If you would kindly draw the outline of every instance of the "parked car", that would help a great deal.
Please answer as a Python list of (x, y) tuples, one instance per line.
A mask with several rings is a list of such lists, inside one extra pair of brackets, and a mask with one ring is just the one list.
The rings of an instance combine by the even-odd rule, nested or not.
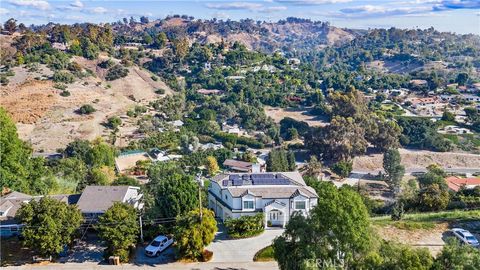
[(173, 238), (162, 235), (160, 235), (155, 238), (145, 249), (146, 255), (150, 257), (157, 256), (166, 249), (173, 243)]
[(479, 241), (476, 238), (473, 234), (466, 230), (459, 228), (454, 228), (451, 230), (456, 237), (462, 242), (478, 248), (480, 245)]

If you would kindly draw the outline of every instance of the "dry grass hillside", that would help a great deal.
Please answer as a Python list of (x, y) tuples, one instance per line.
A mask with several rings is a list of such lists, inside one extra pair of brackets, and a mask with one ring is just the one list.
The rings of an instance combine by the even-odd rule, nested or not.
[[(67, 85), (71, 96), (65, 97), (60, 96), (61, 90), (54, 88), (54, 84), (49, 78), (53, 72), (45, 66), (40, 66), (37, 72), (29, 72), (25, 67), (14, 67), (15, 76), (10, 77), (10, 83), (6, 86), (2, 87), (0, 103), (11, 115), (17, 125), (20, 137), (31, 143), (35, 151), (54, 151), (59, 148), (63, 147), (71, 141), (77, 138), (90, 140), (100, 136), (107, 137), (110, 132), (102, 125), (109, 117), (124, 115), (128, 110), (136, 105), (144, 105), (160, 96), (154, 92), (160, 88), (165, 89), (167, 94), (172, 92), (161, 80), (155, 81), (151, 79), (151, 73), (136, 66), (130, 67), (128, 76), (109, 82), (104, 79), (105, 71), (97, 67), (98, 60), (94, 61), (74, 56), (75, 61), (83, 67), (94, 71), (95, 75), (81, 79), (77, 79), (74, 83)], [(83, 104), (90, 104), (97, 110), (92, 115), (80, 115), (75, 112)], [(120, 129), (134, 131), (133, 123), (126, 123)]]

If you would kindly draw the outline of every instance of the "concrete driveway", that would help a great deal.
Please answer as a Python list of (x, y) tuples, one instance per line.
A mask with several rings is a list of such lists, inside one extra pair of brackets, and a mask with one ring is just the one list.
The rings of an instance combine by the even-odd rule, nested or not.
[(210, 262), (224, 262), (229, 263), (252, 262), (256, 252), (263, 248), (272, 244), (272, 242), (275, 238), (283, 233), (284, 229), (269, 229), (260, 235), (259, 236), (245, 239), (232, 240), (228, 239), (226, 229), (222, 223), (218, 223), (218, 231), (213, 242), (205, 248), (213, 252), (213, 258)]

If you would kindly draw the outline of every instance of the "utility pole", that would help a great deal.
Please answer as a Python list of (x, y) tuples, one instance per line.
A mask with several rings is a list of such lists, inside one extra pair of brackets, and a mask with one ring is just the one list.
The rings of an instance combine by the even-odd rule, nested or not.
[(142, 243), (144, 242), (143, 231), (142, 215), (141, 213), (139, 217), (140, 229), (140, 238)]
[(201, 196), (202, 188), (204, 185), (203, 179), (201, 177), (202, 173), (201, 172), (197, 175), (196, 179), (198, 184), (199, 189), (199, 203), (200, 217), (200, 221), (202, 221), (203, 216), (202, 205), (202, 201)]

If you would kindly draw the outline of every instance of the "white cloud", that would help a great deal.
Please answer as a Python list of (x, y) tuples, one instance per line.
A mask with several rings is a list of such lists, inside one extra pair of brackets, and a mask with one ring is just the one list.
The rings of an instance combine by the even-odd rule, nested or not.
[(230, 17), (227, 13), (223, 12), (216, 12), (212, 14), (213, 19), (214, 18), (221, 19), (228, 19)]
[(13, 4), (11, 5), (19, 6), (30, 7), (42, 10), (46, 10), (50, 9), (50, 5), (47, 1), (43, 0), (9, 0), (9, 3)]
[(76, 0), (69, 5), (76, 8), (83, 8), (84, 6), (84, 5), (80, 0)]
[(337, 16), (347, 18), (365, 18), (378, 17), (407, 15), (418, 14), (432, 11), (432, 8), (427, 6), (421, 7), (391, 7), (381, 6), (365, 5), (363, 6), (359, 6), (348, 8), (341, 9), (339, 13), (332, 14), (332, 16)]
[(208, 3), (207, 2), (206, 7), (211, 9), (226, 10), (257, 10), (263, 8), (262, 4), (247, 2), (232, 2), (230, 3)]
[(5, 15), (10, 13), (11, 12), (7, 9), (3, 8), (0, 7), (0, 15)]
[(281, 3), (288, 3), (294, 5), (318, 5), (331, 4), (344, 3), (351, 2), (354, 0), (274, 0)]
[(287, 10), (287, 7), (283, 6), (274, 6), (270, 7), (266, 7), (258, 11), (260, 11), (266, 13), (271, 13), (281, 11)]
[(106, 8), (102, 7), (96, 7), (89, 10), (92, 13), (99, 14), (103, 14), (107, 12), (108, 10)]

